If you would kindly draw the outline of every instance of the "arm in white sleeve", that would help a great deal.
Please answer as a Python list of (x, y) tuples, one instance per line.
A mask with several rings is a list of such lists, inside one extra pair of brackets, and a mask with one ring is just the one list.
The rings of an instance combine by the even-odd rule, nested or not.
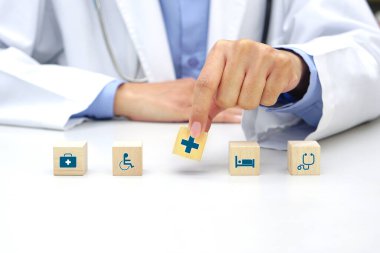
[(269, 112), (264, 109), (246, 112), (243, 119), (243, 128), (248, 139), (255, 139), (263, 143), (268, 143), (267, 147), (285, 147), (288, 139), (304, 139), (311, 140), (324, 138), (343, 131), (367, 121), (377, 118), (380, 114), (380, 30), (365, 0), (312, 0), (308, 1), (300, 0), (285, 0), (274, 2), (274, 9), (269, 37), (270, 44), (276, 47), (285, 47), (300, 50), (313, 58), (316, 69), (321, 86), (322, 108), (322, 115), (316, 127), (311, 126), (304, 122), (302, 116), (291, 112)]
[(116, 79), (113, 77), (73, 67), (57, 65), (55, 60), (64, 50), (62, 39), (59, 33), (60, 29), (54, 14), (50, 1), (37, 0), (31, 1), (12, 1), (0, 0), (0, 39), (0, 124), (57, 129), (63, 130), (84, 120), (76, 118), (70, 119), (72, 115), (81, 112), (89, 107), (106, 85)]
[(79, 113), (72, 115), (72, 118), (76, 118), (85, 117), (96, 119), (109, 119), (114, 117), (114, 102), (116, 93), (118, 88), (123, 82), (119, 80), (115, 80), (106, 85), (97, 97), (87, 109)]

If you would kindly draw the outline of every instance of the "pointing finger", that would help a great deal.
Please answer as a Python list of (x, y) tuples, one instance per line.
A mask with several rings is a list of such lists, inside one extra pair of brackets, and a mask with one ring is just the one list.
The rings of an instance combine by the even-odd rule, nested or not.
[(219, 85), (221, 80), (226, 60), (223, 52), (213, 49), (208, 56), (205, 65), (202, 70), (194, 88), (194, 93), (192, 111), (189, 122), (191, 135), (194, 137), (198, 137), (200, 133), (207, 130), (207, 123), (209, 119), (210, 108), (212, 104)]

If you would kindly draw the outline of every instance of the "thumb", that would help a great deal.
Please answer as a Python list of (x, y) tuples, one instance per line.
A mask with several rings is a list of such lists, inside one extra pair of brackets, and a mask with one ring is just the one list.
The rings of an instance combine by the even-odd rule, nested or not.
[(213, 102), (209, 111), (209, 116), (206, 122), (205, 127), (205, 131), (208, 132), (210, 130), (211, 126), (212, 123), (214, 119), (220, 112), (224, 111), (224, 109), (217, 106), (215, 102), (214, 103)]

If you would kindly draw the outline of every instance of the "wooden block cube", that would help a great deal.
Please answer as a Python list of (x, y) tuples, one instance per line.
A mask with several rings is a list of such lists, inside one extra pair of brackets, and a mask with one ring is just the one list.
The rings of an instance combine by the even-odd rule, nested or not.
[(80, 176), (84, 175), (87, 171), (87, 142), (63, 142), (58, 144), (53, 147), (54, 176)]
[(233, 141), (229, 143), (229, 169), (230, 175), (237, 176), (260, 175), (260, 145), (256, 142), (237, 141)]
[(181, 156), (187, 158), (195, 160), (201, 160), (203, 152), (207, 139), (207, 133), (205, 132), (201, 133), (201, 134), (198, 138), (193, 138), (190, 134), (190, 129), (187, 127), (181, 127), (178, 133), (173, 150), (173, 154), (176, 154)]
[(291, 175), (320, 175), (320, 145), (315, 141), (288, 141), (288, 170)]
[(143, 169), (142, 142), (115, 142), (112, 149), (113, 157), (113, 176), (142, 176)]

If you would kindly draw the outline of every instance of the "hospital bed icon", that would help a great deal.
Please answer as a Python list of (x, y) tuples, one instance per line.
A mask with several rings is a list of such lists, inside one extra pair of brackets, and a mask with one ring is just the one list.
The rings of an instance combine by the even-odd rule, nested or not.
[(255, 166), (255, 159), (242, 159), (238, 160), (238, 156), (235, 156), (235, 168), (242, 167), (250, 167), (254, 168)]

